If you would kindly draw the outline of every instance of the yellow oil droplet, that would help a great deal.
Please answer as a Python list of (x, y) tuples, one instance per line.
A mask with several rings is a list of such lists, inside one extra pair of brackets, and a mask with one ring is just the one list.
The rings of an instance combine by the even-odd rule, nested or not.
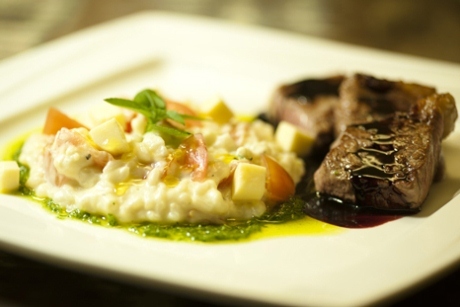
[(171, 155), (173, 159), (180, 159), (184, 157), (185, 155), (185, 150), (181, 149), (183, 148), (179, 148), (175, 150)]
[(137, 183), (142, 182), (142, 179), (132, 179), (127, 181), (126, 181), (116, 184), (115, 188), (115, 192), (117, 196), (121, 196), (125, 194), (129, 187), (130, 187)]
[(179, 178), (175, 176), (170, 175), (166, 175), (163, 179), (163, 181), (168, 187), (172, 187), (176, 186), (179, 182)]
[(124, 195), (127, 190), (129, 186), (130, 185), (126, 182), (120, 182), (122, 183), (118, 183), (115, 187), (115, 192), (117, 196), (121, 196)]
[(237, 115), (236, 117), (238, 121), (246, 122), (250, 122), (254, 121), (255, 117), (251, 115)]
[(216, 159), (223, 161), (223, 162), (228, 164), (232, 161), (238, 158), (234, 155), (230, 154), (221, 154), (216, 156)]

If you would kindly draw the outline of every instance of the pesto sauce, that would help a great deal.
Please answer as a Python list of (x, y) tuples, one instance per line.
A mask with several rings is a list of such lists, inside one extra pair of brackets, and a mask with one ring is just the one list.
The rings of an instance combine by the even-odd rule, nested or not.
[(287, 235), (304, 234), (323, 234), (336, 232), (341, 228), (318, 221), (306, 216), (304, 212), (304, 202), (300, 198), (294, 197), (287, 202), (280, 205), (275, 209), (266, 213), (260, 217), (244, 221), (229, 220), (222, 224), (186, 224), (182, 223), (170, 224), (151, 223), (153, 222), (122, 224), (112, 215), (95, 215), (79, 209), (68, 211), (48, 198), (42, 199), (35, 196), (33, 191), (25, 185), (29, 175), (29, 169), (18, 161), (23, 142), (16, 141), (9, 146), (3, 158), (5, 160), (15, 160), (20, 168), (20, 187), (17, 194), (21, 196), (25, 196), (42, 203), (43, 207), (56, 215), (59, 219), (76, 219), (94, 225), (123, 229), (140, 236), (147, 237), (160, 238), (177, 241), (202, 242), (231, 242)]
[(253, 235), (262, 231), (269, 225), (274, 225), (301, 220), (307, 218), (303, 212), (303, 202), (295, 198), (281, 205), (276, 209), (258, 218), (254, 218), (244, 221), (238, 221), (230, 220), (223, 224), (188, 224), (182, 223), (168, 224), (152, 223), (154, 222), (120, 224), (113, 215), (96, 215), (77, 209), (69, 211), (54, 202), (50, 199), (38, 199), (33, 196), (33, 192), (23, 186), (22, 195), (30, 196), (41, 202), (45, 208), (53, 213), (59, 218), (63, 219), (68, 218), (80, 220), (91, 224), (124, 229), (139, 236), (160, 238), (178, 241), (214, 242), (247, 240)]

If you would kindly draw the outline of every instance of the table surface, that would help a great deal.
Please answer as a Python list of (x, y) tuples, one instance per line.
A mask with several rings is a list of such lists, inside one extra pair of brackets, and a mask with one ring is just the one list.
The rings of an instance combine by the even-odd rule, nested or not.
[[(373, 0), (340, 1), (334, 0), (138, 0), (1, 0), (0, 5), (0, 59), (8, 57), (42, 43), (99, 23), (142, 10), (159, 10), (215, 17), (240, 23), (253, 24), (375, 48), (440, 60), (460, 63), (460, 0), (409, 0), (403, 1)], [(140, 287), (109, 279), (68, 270), (22, 257), (0, 250), (0, 305), (23, 306), (80, 306), (86, 302), (101, 306), (141, 306), (155, 304), (161, 306), (188, 306), (197, 302), (202, 306), (217, 306), (225, 302), (210, 302)], [(443, 306), (460, 306), (460, 268), (429, 285), (393, 303), (393, 306), (434, 302)]]

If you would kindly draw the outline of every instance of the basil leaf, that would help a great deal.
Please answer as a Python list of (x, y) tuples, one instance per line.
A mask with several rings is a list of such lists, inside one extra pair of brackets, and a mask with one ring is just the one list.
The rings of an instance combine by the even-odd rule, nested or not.
[(171, 110), (167, 110), (166, 114), (168, 118), (180, 123), (183, 125), (185, 124), (184, 116), (175, 111)]
[(168, 126), (157, 125), (153, 125), (151, 130), (155, 130), (161, 133), (164, 133), (173, 136), (181, 138), (183, 138), (187, 137), (191, 135), (192, 134), (188, 132), (180, 129), (167, 127)]
[(132, 101), (124, 99), (116, 98), (107, 98), (109, 99), (105, 99), (105, 101), (117, 106), (133, 110), (134, 111), (140, 113), (146, 117), (146, 118), (150, 118), (151, 114), (150, 110), (142, 108), (141, 106)]
[(158, 124), (163, 120), (168, 119), (179, 123), (183, 125), (185, 124), (185, 119), (192, 118), (196, 120), (201, 119), (197, 117), (179, 113), (173, 110), (167, 110), (166, 103), (163, 98), (154, 91), (150, 89), (144, 89), (136, 94), (133, 100), (118, 98), (108, 98), (104, 100), (111, 104), (121, 107), (133, 110), (134, 111), (140, 113), (145, 116), (147, 123), (146, 132), (149, 131), (155, 130), (161, 133), (175, 137), (182, 138), (189, 136), (189, 132), (177, 128), (164, 126)]

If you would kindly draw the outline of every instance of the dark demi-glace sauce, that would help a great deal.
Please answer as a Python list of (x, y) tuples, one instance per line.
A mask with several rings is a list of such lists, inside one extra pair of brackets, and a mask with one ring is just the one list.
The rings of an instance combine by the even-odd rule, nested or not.
[(347, 228), (365, 228), (374, 227), (400, 218), (407, 214), (407, 212), (387, 211), (380, 210), (367, 206), (358, 206), (353, 203), (345, 202), (337, 197), (317, 193), (314, 188), (314, 184), (311, 179), (312, 173), (316, 167), (310, 170), (310, 176), (299, 184), (297, 196), (304, 202), (304, 213), (309, 216), (321, 221), (334, 225)]
[(305, 213), (309, 216), (328, 223), (339, 226), (349, 228), (367, 228), (377, 226), (400, 218), (405, 215), (398, 213), (390, 213), (382, 211), (369, 207), (361, 207), (351, 203), (345, 203), (341, 200), (332, 196), (326, 195), (319, 195), (313, 194), (305, 200)]

